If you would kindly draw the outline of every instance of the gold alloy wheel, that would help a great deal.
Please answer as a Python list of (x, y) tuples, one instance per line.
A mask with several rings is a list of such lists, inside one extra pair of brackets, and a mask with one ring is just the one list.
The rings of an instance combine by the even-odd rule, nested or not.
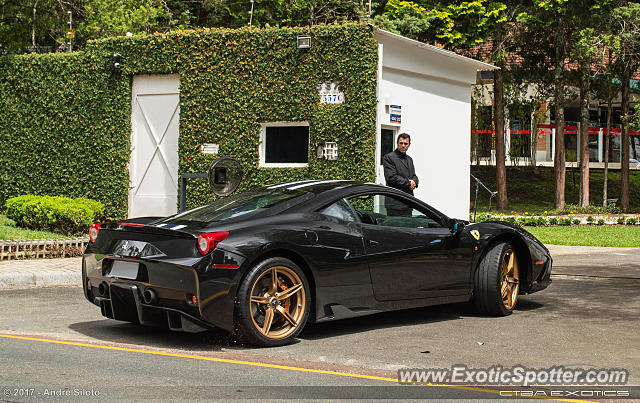
[(255, 281), (250, 294), (250, 311), (253, 323), (257, 330), (263, 335), (271, 339), (281, 339), (287, 337), (297, 329), (304, 315), (306, 304), (306, 297), (304, 285), (298, 274), (290, 268), (283, 266), (275, 266), (268, 269)]
[(508, 249), (504, 254), (501, 264), (501, 294), (504, 307), (510, 310), (514, 307), (518, 296), (519, 286), (519, 273), (517, 259), (515, 253), (512, 249)]

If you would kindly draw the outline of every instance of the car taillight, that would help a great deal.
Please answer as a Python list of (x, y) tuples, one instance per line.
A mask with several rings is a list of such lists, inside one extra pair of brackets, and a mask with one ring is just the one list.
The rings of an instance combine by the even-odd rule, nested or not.
[(215, 232), (211, 233), (207, 233), (201, 234), (198, 238), (197, 243), (197, 247), (199, 251), (202, 255), (206, 255), (216, 247), (218, 243), (225, 239), (229, 234), (229, 232)]
[(89, 233), (90, 240), (91, 242), (95, 242), (98, 236), (98, 235), (100, 228), (100, 226), (104, 223), (95, 223), (90, 226)]

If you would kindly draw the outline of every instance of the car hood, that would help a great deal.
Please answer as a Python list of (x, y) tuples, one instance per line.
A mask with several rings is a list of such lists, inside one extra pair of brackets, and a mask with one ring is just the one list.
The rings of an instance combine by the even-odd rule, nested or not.
[(515, 224), (497, 220), (495, 221), (485, 221), (477, 223), (471, 223), (466, 227), (470, 231), (474, 229), (479, 231), (482, 234), (486, 234), (486, 236), (491, 237), (505, 231), (518, 233), (525, 239), (538, 245), (544, 249), (548, 254), (549, 252), (546, 246), (533, 235), (520, 226)]

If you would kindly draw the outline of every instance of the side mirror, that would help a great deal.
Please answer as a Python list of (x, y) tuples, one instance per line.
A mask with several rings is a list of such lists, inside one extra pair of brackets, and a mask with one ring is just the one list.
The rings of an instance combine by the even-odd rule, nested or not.
[(449, 229), (452, 235), (454, 235), (458, 233), (463, 230), (464, 225), (455, 219), (450, 219), (449, 222)]

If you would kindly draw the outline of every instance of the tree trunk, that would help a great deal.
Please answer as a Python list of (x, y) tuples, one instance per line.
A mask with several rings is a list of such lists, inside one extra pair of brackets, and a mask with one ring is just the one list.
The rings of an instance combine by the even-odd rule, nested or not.
[(565, 177), (566, 169), (564, 139), (564, 128), (565, 124), (564, 117), (564, 106), (565, 102), (564, 95), (564, 60), (565, 56), (564, 47), (564, 36), (561, 18), (558, 18), (558, 25), (556, 37), (554, 84), (555, 112), (556, 133), (555, 134), (554, 173), (555, 181), (554, 194), (555, 208), (559, 210), (564, 209), (565, 203)]
[(504, 94), (503, 71), (501, 68), (494, 71), (494, 117), (495, 139), (496, 171), (497, 195), (497, 209), (504, 210), (508, 208), (508, 204), (506, 184), (505, 149), (504, 126)]
[(589, 207), (589, 116), (589, 95), (590, 81), (589, 74), (590, 68), (589, 63), (582, 62), (580, 68), (580, 157), (580, 176), (579, 205), (582, 207)]
[(36, 46), (35, 39), (36, 16), (36, 14), (38, 2), (40, 0), (35, 0), (33, 7), (32, 14), (32, 36), (31, 34), (32, 46), (34, 47)]
[(621, 191), (620, 198), (621, 206), (625, 211), (629, 209), (629, 101), (630, 83), (629, 83), (631, 74), (628, 68), (624, 70), (621, 80), (622, 82), (622, 112), (622, 125), (621, 146), (622, 150), (621, 161)]

